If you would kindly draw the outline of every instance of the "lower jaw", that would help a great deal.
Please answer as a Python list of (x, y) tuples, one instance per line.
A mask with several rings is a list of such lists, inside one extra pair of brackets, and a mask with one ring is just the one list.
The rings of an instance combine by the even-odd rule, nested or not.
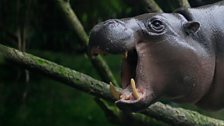
[(145, 101), (146, 100), (145, 97), (140, 98), (142, 99), (133, 100), (131, 101), (119, 100), (114, 103), (122, 110), (125, 111), (134, 112), (139, 111), (146, 108), (148, 106)]
[(126, 111), (135, 112), (146, 108), (148, 104), (147, 103), (147, 95), (145, 91), (143, 92), (145, 93), (141, 94), (141, 97), (137, 99), (133, 99), (129, 100), (121, 99), (117, 100), (115, 103), (121, 110)]

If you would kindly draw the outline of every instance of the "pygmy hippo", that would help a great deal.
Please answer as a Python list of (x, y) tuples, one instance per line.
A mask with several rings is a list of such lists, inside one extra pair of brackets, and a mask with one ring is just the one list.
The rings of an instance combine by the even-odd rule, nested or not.
[(160, 98), (166, 98), (179, 103), (192, 103), (204, 108), (211, 109), (221, 109), (224, 105), (224, 1), (196, 8), (179, 9), (171, 13), (148, 13), (131, 18), (117, 19), (111, 19), (104, 22), (100, 23), (93, 28), (90, 35), (90, 40), (89, 47), (90, 53), (95, 54), (102, 52), (116, 54), (121, 53), (125, 55), (123, 59), (121, 77), (121, 81), (123, 90), (119, 93), (119, 97), (116, 103), (120, 108), (135, 111), (140, 110), (145, 108)]

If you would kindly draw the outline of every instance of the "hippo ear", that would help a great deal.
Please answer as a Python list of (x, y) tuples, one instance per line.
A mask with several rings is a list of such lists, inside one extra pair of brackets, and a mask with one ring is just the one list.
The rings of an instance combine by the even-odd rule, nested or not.
[(188, 21), (190, 22), (185, 23), (183, 27), (184, 27), (185, 32), (189, 35), (189, 34), (193, 34), (197, 32), (198, 31), (200, 27), (200, 23), (198, 22), (192, 21)]

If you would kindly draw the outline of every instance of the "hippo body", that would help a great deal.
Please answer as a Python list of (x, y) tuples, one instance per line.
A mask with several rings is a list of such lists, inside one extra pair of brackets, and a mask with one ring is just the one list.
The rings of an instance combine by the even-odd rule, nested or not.
[[(220, 109), (224, 107), (224, 37), (224, 1), (196, 8), (183, 9), (179, 9), (171, 13), (149, 13), (130, 18), (118, 19), (110, 19), (95, 26), (91, 32), (90, 37), (89, 49), (92, 54), (96, 54), (101, 52), (112, 53), (124, 53), (128, 55), (123, 59), (122, 70), (122, 84), (123, 90), (120, 94), (120, 98), (116, 103), (120, 108), (133, 111), (140, 110), (145, 108), (160, 98), (165, 98), (182, 103), (192, 103), (207, 109)], [(129, 82), (130, 79), (136, 81), (136, 88), (132, 86), (134, 82)]]

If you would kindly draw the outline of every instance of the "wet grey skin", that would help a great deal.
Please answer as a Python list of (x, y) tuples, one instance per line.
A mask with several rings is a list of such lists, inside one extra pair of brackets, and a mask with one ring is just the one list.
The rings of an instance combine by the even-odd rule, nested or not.
[[(123, 59), (121, 71), (121, 81), (123, 90), (120, 97), (116, 102), (116, 103), (121, 109), (131, 111), (138, 111), (144, 109), (148, 106), (161, 98), (165, 98), (180, 103), (192, 103), (204, 108), (214, 110), (222, 108), (224, 105), (224, 61), (224, 2), (219, 2), (217, 3), (196, 8), (186, 9), (179, 9), (172, 13), (149, 13), (130, 18), (118, 19), (111, 19), (96, 25), (92, 30), (90, 34), (89, 50), (92, 55), (96, 55), (100, 53), (121, 54), (128, 52), (127, 57)], [(133, 89), (130, 83), (132, 77), (135, 81), (137, 90), (139, 97), (134, 96)]]

